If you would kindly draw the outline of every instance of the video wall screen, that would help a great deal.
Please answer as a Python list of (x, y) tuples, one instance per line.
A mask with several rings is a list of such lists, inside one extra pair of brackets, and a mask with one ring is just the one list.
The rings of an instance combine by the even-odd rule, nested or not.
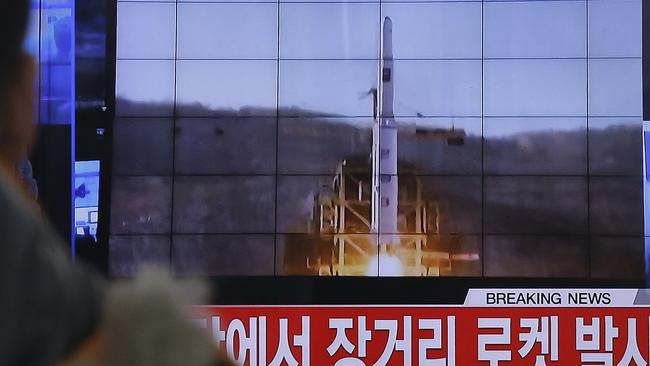
[[(113, 141), (110, 266), (113, 276), (129, 276), (144, 262), (158, 262), (183, 275), (454, 276), (559, 277), (637, 279), (644, 277), (644, 235), (641, 55), (641, 0), (477, 1), (177, 1), (118, 1), (116, 103)], [(381, 46), (389, 36), (393, 46)], [(385, 91), (394, 88), (393, 99)]]

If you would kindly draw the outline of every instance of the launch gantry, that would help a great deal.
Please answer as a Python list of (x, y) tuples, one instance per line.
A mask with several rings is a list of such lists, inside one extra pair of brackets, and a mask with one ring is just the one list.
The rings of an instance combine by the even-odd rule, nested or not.
[[(346, 159), (338, 167), (328, 191), (318, 193), (315, 197), (313, 224), (318, 236), (318, 257), (313, 265), (308, 261), (307, 266), (316, 269), (320, 275), (434, 276), (452, 272), (452, 263), (480, 260), (477, 253), (453, 254), (444, 247), (460, 243), (462, 236), (441, 236), (441, 211), (438, 202), (429, 202), (423, 199), (422, 182), (415, 169), (398, 161), (398, 128), (393, 114), (394, 82), (392, 43), (392, 22), (387, 16), (383, 22), (381, 40), (381, 60), (378, 72), (378, 88), (374, 90), (375, 122), (372, 133), (372, 150), (369, 158)], [(462, 145), (465, 135), (463, 130), (450, 130), (436, 129), (431, 137), (446, 139), (450, 145)]]

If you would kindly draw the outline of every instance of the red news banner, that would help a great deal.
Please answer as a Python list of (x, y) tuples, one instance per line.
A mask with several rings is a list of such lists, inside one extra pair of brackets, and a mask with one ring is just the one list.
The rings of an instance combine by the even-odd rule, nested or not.
[(209, 331), (220, 348), (238, 365), (263, 366), (377, 366), (392, 365), (417, 366), (522, 365), (533, 366), (556, 365), (617, 365), (647, 365), (650, 354), (650, 306), (650, 295), (644, 290), (470, 290), (464, 305), (432, 306), (257, 306), (196, 307), (196, 323)]

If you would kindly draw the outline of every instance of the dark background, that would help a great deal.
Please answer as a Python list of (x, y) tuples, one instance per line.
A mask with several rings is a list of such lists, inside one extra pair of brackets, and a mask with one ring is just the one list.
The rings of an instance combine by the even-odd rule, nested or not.
[(643, 0), (643, 121), (650, 121), (650, 36), (647, 35), (650, 34), (650, 1), (647, 0)]

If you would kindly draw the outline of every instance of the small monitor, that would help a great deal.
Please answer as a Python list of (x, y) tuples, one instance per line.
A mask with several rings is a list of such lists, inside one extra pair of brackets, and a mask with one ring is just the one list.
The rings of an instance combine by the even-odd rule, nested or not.
[(92, 236), (96, 241), (96, 235), (99, 218), (99, 197), (100, 175), (100, 162), (97, 160), (79, 161), (75, 162), (75, 190), (74, 194), (75, 212), (75, 231), (78, 236)]

